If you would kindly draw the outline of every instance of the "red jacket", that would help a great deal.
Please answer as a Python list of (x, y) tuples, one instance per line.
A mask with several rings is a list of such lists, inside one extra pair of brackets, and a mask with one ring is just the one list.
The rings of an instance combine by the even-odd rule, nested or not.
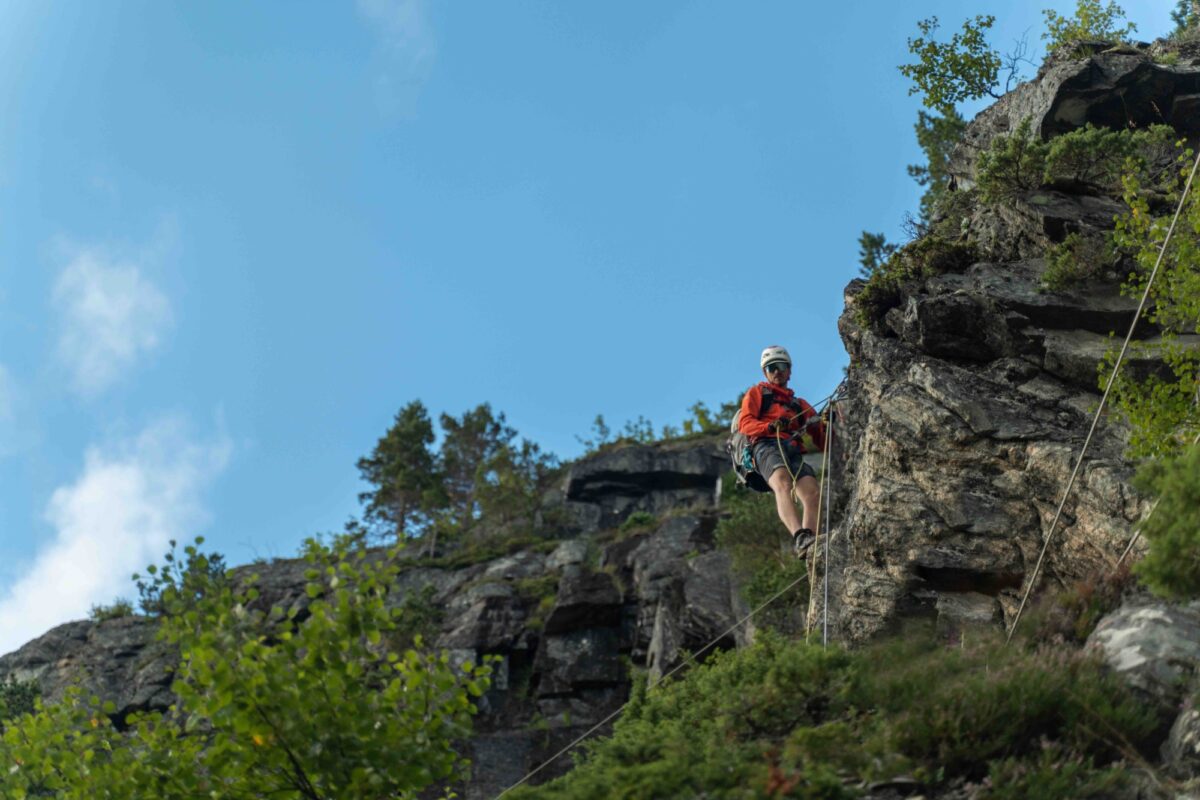
[[(795, 439), (803, 452), (822, 451), (825, 445), (825, 429), (814, 408), (803, 399), (797, 398), (792, 390), (766, 382), (761, 382), (748, 390), (743, 397), (738, 429), (753, 442), (775, 437)], [(767, 390), (774, 396), (764, 415), (763, 411), (763, 389)], [(786, 420), (780, 434), (770, 430), (771, 423), (777, 420)]]

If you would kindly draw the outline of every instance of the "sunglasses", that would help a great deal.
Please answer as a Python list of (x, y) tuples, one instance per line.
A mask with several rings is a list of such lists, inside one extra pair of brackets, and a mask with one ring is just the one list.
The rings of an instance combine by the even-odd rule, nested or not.
[(791, 366), (788, 362), (774, 362), (767, 365), (766, 369), (768, 373), (772, 373), (782, 371), (789, 371)]

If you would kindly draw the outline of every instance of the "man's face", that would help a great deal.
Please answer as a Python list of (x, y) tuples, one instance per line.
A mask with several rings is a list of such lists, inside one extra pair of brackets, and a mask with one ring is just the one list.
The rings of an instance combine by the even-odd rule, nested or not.
[(790, 374), (791, 365), (786, 362), (773, 362), (766, 365), (764, 372), (768, 381), (774, 385), (786, 387)]

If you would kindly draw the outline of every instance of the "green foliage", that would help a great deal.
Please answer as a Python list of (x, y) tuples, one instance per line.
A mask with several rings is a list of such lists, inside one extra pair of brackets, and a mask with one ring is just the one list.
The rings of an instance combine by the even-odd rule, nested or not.
[(1052, 51), (1061, 47), (1074, 45), (1081, 42), (1098, 41), (1106, 42), (1123, 41), (1137, 29), (1134, 23), (1117, 24), (1124, 19), (1125, 11), (1113, 0), (1102, 6), (1100, 0), (1077, 0), (1075, 16), (1065, 17), (1049, 9), (1043, 11), (1047, 28), (1041, 37), (1048, 42), (1047, 49)]
[(635, 531), (647, 530), (658, 524), (658, 519), (654, 514), (644, 511), (635, 511), (621, 523), (618, 530), (622, 533), (627, 533)]
[(936, 235), (927, 235), (898, 249), (881, 268), (875, 271), (854, 300), (859, 323), (869, 327), (880, 322), (888, 311), (899, 303), (903, 286), (909, 282), (951, 272), (962, 272), (978, 259), (978, 251), (972, 243), (948, 240)]
[[(784, 536), (786, 532), (779, 520), (773, 495), (738, 488), (731, 472), (723, 478), (722, 492), (723, 512), (715, 533), (717, 545), (730, 554), (734, 570), (739, 577), (742, 597), (752, 608), (756, 608), (806, 574), (807, 564), (793, 557)], [(757, 620), (760, 627), (776, 629), (786, 633), (795, 633), (800, 629), (803, 612), (807, 605), (809, 583), (805, 579), (761, 612)]]
[(40, 695), (40, 688), (35, 681), (19, 681), (12, 675), (0, 680), (0, 732), (3, 732), (3, 724), (5, 720), (24, 714), (31, 713), (35, 708), (35, 704)]
[(422, 530), (436, 512), (445, 506), (448, 501), (435, 454), (429, 449), (435, 438), (428, 412), (420, 400), (414, 400), (397, 412), (392, 425), (378, 441), (370, 454), (358, 460), (357, 467), (363, 480), (375, 488), (359, 495), (359, 501), (365, 504), (364, 515), (366, 521), (385, 533), (401, 540)]
[(920, 93), (925, 106), (943, 115), (954, 115), (956, 103), (985, 96), (997, 96), (994, 92), (1002, 62), (1000, 54), (988, 46), (985, 32), (990, 29), (995, 19), (992, 15), (978, 15), (971, 19), (965, 20), (961, 32), (953, 35), (948, 43), (932, 39), (940, 24), (935, 16), (917, 22), (920, 33), (918, 37), (908, 39), (908, 50), (918, 61), (900, 66), (899, 71), (915, 83), (909, 90), (909, 95)]
[[(1164, 370), (1143, 378), (1123, 369), (1113, 386), (1112, 399), (1115, 408), (1131, 425), (1130, 452), (1133, 457), (1169, 457), (1179, 454), (1200, 432), (1200, 413), (1196, 401), (1200, 378), (1200, 348), (1186, 345), (1180, 336), (1200, 333), (1200, 194), (1193, 190), (1182, 209), (1176, 231), (1162, 256), (1160, 270), (1151, 289), (1145, 319), (1162, 332), (1152, 354), (1162, 359)], [(1118, 218), (1113, 236), (1116, 246), (1133, 258), (1137, 266), (1123, 288), (1127, 295), (1141, 297), (1160, 253), (1194, 155), (1190, 149), (1179, 150), (1178, 171), (1163, 195), (1145, 191), (1136, 170), (1124, 176), (1124, 199), (1130, 211)], [(1118, 351), (1114, 347), (1100, 365), (1101, 387), (1106, 384)], [(1134, 352), (1148, 353), (1146, 343), (1134, 343)]]
[(1032, 798), (1073, 798), (1077, 800), (1087, 800), (1091, 798), (1112, 798), (1123, 782), (1121, 769), (1116, 767), (1096, 768), (1092, 759), (1074, 755), (1058, 746), (1051, 745), (1041, 750), (1037, 758), (1010, 758), (992, 763), (983, 790), (976, 796), (981, 800), (1028, 800)]
[(1025, 117), (1011, 135), (995, 137), (987, 151), (980, 153), (976, 168), (976, 179), (982, 200), (987, 203), (997, 203), (1011, 200), (1023, 193), (1042, 186), (1048, 145), (1031, 134), (1031, 120)]
[(1087, 191), (1119, 195), (1122, 190), (1122, 179), (1127, 172), (1134, 171), (1140, 179), (1158, 187), (1171, 175), (1173, 162), (1175, 133), (1169, 125), (1154, 125), (1144, 129), (1115, 130), (1087, 125), (1051, 139), (1045, 154), (1045, 166), (1042, 183)]
[(1138, 475), (1142, 487), (1157, 496), (1157, 509), (1143, 524), (1143, 533), (1150, 545), (1149, 553), (1135, 566), (1136, 574), (1158, 595), (1173, 598), (1189, 598), (1200, 595), (1200, 448), (1192, 446), (1180, 455), (1147, 464)]
[[(869, 279), (877, 270), (881, 269), (891, 255), (895, 252), (897, 245), (886, 241), (885, 235), (881, 233), (875, 234), (863, 231), (859, 237), (860, 276)], [(914, 167), (910, 167), (910, 173)]]
[(1082, 646), (1104, 616), (1119, 607), (1125, 592), (1133, 584), (1133, 576), (1126, 564), (1118, 570), (1105, 570), (1051, 595), (1032, 610), (1034, 641), (1056, 645), (1066, 643)]
[(1164, 166), (1173, 163), (1173, 130), (1165, 125), (1151, 126), (1145, 129), (1117, 131), (1088, 124), (1045, 142), (1031, 134), (1031, 120), (1026, 117), (1010, 135), (997, 136), (977, 160), (976, 177), (982, 199), (989, 203), (1006, 202), (1046, 185), (1069, 190), (1119, 194), (1124, 175), (1131, 173), (1155, 186), (1161, 186), (1174, 170)]
[(1189, 33), (1200, 29), (1200, 3), (1195, 0), (1177, 0), (1176, 6), (1170, 15), (1175, 27), (1171, 34), (1172, 38), (1180, 38)]
[(132, 616), (134, 611), (131, 601), (123, 598), (117, 598), (109, 605), (93, 604), (89, 612), (89, 619), (95, 622), (100, 622)]
[(1033, 797), (1057, 795), (1017, 794), (1020, 788), (1059, 787), (1052, 768), (1057, 765), (1081, 787), (1113, 787), (1121, 782), (1120, 745), (1108, 736), (1114, 730), (1135, 744), (1145, 741), (1155, 725), (1152, 716), (1117, 679), (1106, 676), (1098, 664), (1075, 656), (997, 646), (949, 650), (909, 638), (853, 653), (812, 646), (765, 634), (750, 648), (718, 655), (680, 680), (669, 681), (650, 691), (640, 684), (609, 739), (591, 742), (571, 773), (542, 787), (522, 789), (516, 796), (526, 798), (688, 797), (695, 796), (836, 798), (857, 796), (860, 783), (912, 775), (923, 783), (926, 795), (963, 781), (982, 782), (988, 797)]
[[(51, 795), (68, 800), (95, 798), (275, 797), (320, 800), (413, 796), (426, 786), (461, 775), (462, 761), (451, 745), (468, 733), (473, 701), (487, 687), (487, 667), (452, 667), (447, 656), (390, 648), (403, 611), (390, 603), (387, 595), (397, 573), (393, 561), (359, 551), (331, 550), (313, 541), (308, 547), (307, 617), (300, 623), (297, 609), (264, 608), (252, 581), (240, 586), (210, 579), (203, 565), (215, 559), (195, 554), (196, 574), (165, 581), (159, 598), (164, 612), (160, 636), (181, 653), (173, 689), (180, 703), (167, 714), (134, 715), (127, 721), (128, 733), (118, 733), (110, 722), (113, 706), (71, 691), (62, 703), (14, 718), (0, 738), (0, 763), (14, 766), (0, 773), (0, 796), (18, 798)], [(176, 575), (170, 564), (155, 575)]]
[(602, 415), (597, 415), (592, 424), (591, 436), (587, 437), (575, 436), (584, 447), (586, 456), (609, 448), (627, 444), (648, 444), (660, 441), (712, 435), (727, 431), (733, 416), (740, 406), (740, 396), (738, 401), (723, 403), (714, 411), (702, 401), (695, 402), (688, 410), (689, 414), (678, 426), (664, 425), (656, 435), (652, 421), (640, 415), (636, 420), (627, 420), (619, 433), (615, 434)]
[[(927, 188), (920, 200), (919, 219), (926, 223), (932, 219), (938, 206), (943, 202), (949, 191), (949, 160), (955, 145), (960, 141), (966, 126), (966, 120), (956, 111), (952, 109), (941, 115), (932, 115), (922, 111), (918, 111), (918, 121), (915, 127), (918, 144), (926, 157), (926, 165), (908, 165), (907, 172), (918, 184)], [(860, 248), (865, 250), (864, 243), (860, 238)]]
[(175, 604), (194, 605), (204, 598), (206, 592), (227, 582), (227, 570), (223, 556), (215, 553), (205, 553), (199, 549), (204, 542), (204, 537), (196, 537), (194, 545), (186, 546), (183, 559), (176, 555), (177, 541), (171, 539), (169, 543), (170, 549), (164, 556), (163, 566), (148, 565), (146, 577), (136, 573), (132, 576), (139, 591), (139, 605), (143, 613), (152, 616), (164, 614), (163, 596), (165, 592), (170, 592)]
[(1046, 267), (1040, 279), (1044, 288), (1051, 291), (1059, 291), (1083, 283), (1102, 274), (1115, 266), (1118, 256), (1106, 238), (1070, 233), (1061, 243), (1047, 247)]

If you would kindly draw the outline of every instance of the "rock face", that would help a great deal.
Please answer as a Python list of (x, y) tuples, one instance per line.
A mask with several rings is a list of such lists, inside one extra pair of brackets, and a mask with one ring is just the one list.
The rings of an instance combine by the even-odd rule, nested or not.
[[(839, 328), (851, 359), (834, 451), (836, 527), (829, 569), (831, 588), (829, 615), (841, 641), (856, 643), (894, 628), (907, 617), (934, 617), (945, 630), (990, 620), (992, 625), (1011, 622), (1099, 402), (1098, 365), (1111, 344), (1109, 332), (1125, 333), (1134, 316), (1137, 301), (1120, 295), (1116, 281), (1092, 280), (1082, 289), (1052, 292), (1039, 286), (1047, 247), (1073, 232), (1100, 237), (1123, 207), (1110, 197), (1042, 189), (1001, 205), (977, 205), (962, 218), (961, 232), (985, 258), (961, 272), (914, 281), (902, 287), (898, 303), (872, 324), (864, 324), (855, 304), (863, 283), (851, 282)], [(1126, 48), (1086, 58), (1052, 60), (1033, 81), (1011, 92), (971, 122), (951, 166), (960, 189), (972, 184), (976, 157), (998, 135), (1010, 133), (1022, 119), (1031, 118), (1034, 134), (1047, 138), (1088, 123), (1119, 128), (1167, 121), (1184, 134), (1200, 134), (1200, 118), (1186, 110), (1200, 87), (1200, 64), (1164, 67), (1139, 50)], [(1093, 440), (1049, 550), (1038, 586), (1061, 584), (1112, 565), (1128, 541), (1131, 525), (1147, 508), (1130, 486), (1131, 466), (1123, 457), (1125, 434), (1115, 422), (1104, 423)], [(1143, 323), (1138, 330), (1148, 353), (1128, 359), (1122, 369), (1141, 376), (1162, 368), (1154, 357), (1155, 329)]]

